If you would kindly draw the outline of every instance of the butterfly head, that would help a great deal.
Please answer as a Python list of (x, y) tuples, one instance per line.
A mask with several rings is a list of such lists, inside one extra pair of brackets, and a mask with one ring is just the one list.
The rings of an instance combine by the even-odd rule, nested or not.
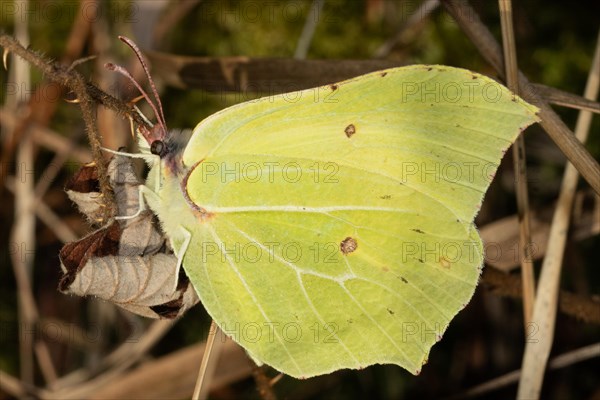
[(157, 123), (153, 125), (148, 121), (147, 126), (141, 125), (137, 129), (139, 134), (147, 144), (146, 146), (141, 146), (143, 151), (156, 155), (163, 159), (171, 155), (173, 146), (169, 146), (170, 139), (167, 128), (161, 101), (158, 95), (155, 84), (150, 75), (148, 67), (141, 54), (141, 52), (135, 43), (127, 37), (119, 36), (119, 39), (125, 43), (134, 51), (144, 70), (149, 82), (154, 100), (154, 102), (150, 97), (126, 69), (116, 64), (108, 63), (104, 66), (123, 75), (133, 83), (151, 107), (157, 119)]

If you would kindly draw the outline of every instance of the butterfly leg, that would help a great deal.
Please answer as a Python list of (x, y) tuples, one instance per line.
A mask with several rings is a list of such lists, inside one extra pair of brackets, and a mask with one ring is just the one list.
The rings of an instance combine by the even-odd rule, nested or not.
[(144, 211), (147, 209), (145, 199), (145, 194), (150, 193), (155, 195), (156, 194), (149, 190), (146, 186), (142, 185), (138, 185), (138, 209), (135, 213), (131, 215), (121, 216), (115, 216), (115, 220), (126, 220), (133, 219), (137, 217)]
[(152, 160), (151, 163), (155, 165), (155, 163), (153, 159), (156, 158), (158, 162), (160, 158), (159, 156), (152, 154), (130, 153), (116, 150), (108, 149), (110, 148), (101, 147), (101, 149), (107, 152), (112, 154), (119, 155), (131, 158), (140, 158), (146, 160)]
[(131, 153), (113, 150), (108, 148), (102, 147), (102, 151), (103, 150), (112, 154), (119, 155), (126, 157), (133, 158), (139, 158), (144, 160), (151, 169), (151, 172), (156, 169), (157, 170), (155, 180), (154, 178), (155, 186), (155, 192), (157, 192), (160, 185), (160, 179), (159, 181), (161, 167), (160, 160), (160, 156), (152, 154)]
[(102, 149), (112, 154), (118, 155), (131, 158), (141, 158), (145, 160), (151, 168), (148, 180), (154, 182), (153, 189), (141, 184), (138, 188), (139, 190), (138, 202), (139, 206), (137, 212), (131, 215), (125, 216), (118, 216), (114, 218), (117, 220), (126, 220), (138, 217), (143, 211), (147, 209), (145, 198), (150, 198), (151, 203), (157, 203), (159, 199), (157, 194), (160, 187), (160, 172), (161, 170), (160, 157), (156, 155), (150, 154), (129, 153), (120, 151), (116, 151), (108, 148), (102, 148)]
[[(175, 272), (175, 276), (179, 276), (180, 269), (185, 255), (187, 251), (189, 245), (191, 241), (192, 236), (191, 232), (182, 226), (178, 226), (181, 233), (183, 241), (177, 249), (171, 239), (171, 246), (176, 249), (177, 261), (177, 266)], [(175, 286), (172, 291), (175, 291), (177, 286), (178, 278), (175, 281)]]

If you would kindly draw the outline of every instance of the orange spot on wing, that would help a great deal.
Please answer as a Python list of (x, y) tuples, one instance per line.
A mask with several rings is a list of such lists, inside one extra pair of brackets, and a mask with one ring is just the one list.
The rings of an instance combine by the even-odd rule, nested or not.
[(442, 257), (440, 257), (439, 261), (440, 265), (444, 268), (449, 268), (451, 267), (451, 263), (446, 258)]

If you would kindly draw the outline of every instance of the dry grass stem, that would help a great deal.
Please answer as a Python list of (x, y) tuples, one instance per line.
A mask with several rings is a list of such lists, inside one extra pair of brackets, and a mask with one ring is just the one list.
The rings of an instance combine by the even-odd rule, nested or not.
[[(533, 259), (529, 253), (531, 246), (531, 235), (529, 198), (527, 185), (526, 152), (523, 134), (521, 133), (512, 147), (516, 181), (516, 193), (520, 232), (519, 239), (519, 249), (522, 279), (524, 327), (525, 331), (531, 322), (535, 293), (535, 280), (533, 268)], [(511, 0), (499, 0), (499, 5), (501, 20), (505, 66), (508, 88), (519, 96), (518, 70), (513, 22), (512, 4)]]
[[(560, 280), (564, 251), (568, 235), (572, 208), (579, 175), (576, 169), (568, 162), (563, 177), (560, 194), (552, 222), (547, 253), (543, 261), (538, 288), (538, 297), (534, 303), (533, 321), (538, 329), (538, 334), (543, 339), (535, 343), (531, 342), (526, 343), (522, 369), (524, 372), (519, 383), (518, 399), (536, 399), (540, 397), (547, 362), (553, 344), (556, 314), (560, 285)], [(600, 84), (600, 32), (599, 32), (594, 56), (584, 94), (585, 98), (594, 99), (598, 96)], [(592, 113), (585, 111), (581, 111), (576, 122), (575, 135), (582, 142), (586, 141), (591, 123)]]

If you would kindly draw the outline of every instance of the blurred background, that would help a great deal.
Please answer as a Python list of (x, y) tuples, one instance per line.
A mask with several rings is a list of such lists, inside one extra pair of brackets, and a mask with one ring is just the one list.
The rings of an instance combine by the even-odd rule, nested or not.
[[(96, 57), (77, 64), (78, 71), (105, 91), (127, 102), (139, 95), (126, 80), (102, 67), (107, 61), (122, 64), (144, 83), (139, 65), (117, 35), (130, 36), (147, 55), (170, 128), (192, 128), (203, 118), (231, 104), (268, 94), (337, 81), (370, 70), (418, 63), (451, 65), (498, 77), (438, 1), (333, 0), (311, 1), (206, 0), (170, 1), (155, 0), (110, 2), (64, 0), (0, 1), (0, 28), (43, 57), (68, 65), (91, 55)], [(43, 398), (190, 398), (210, 320), (200, 304), (175, 323), (145, 319), (93, 298), (66, 296), (56, 290), (61, 274), (58, 253), (64, 242), (76, 240), (92, 230), (62, 190), (75, 171), (92, 159), (79, 106), (66, 101), (73, 94), (46, 80), (40, 70), (9, 54), (8, 70), (0, 69), (1, 124), (0, 213), (0, 399), (29, 393)], [(457, 316), (439, 344), (435, 345), (420, 375), (415, 377), (397, 366), (379, 364), (360, 371), (345, 370), (303, 381), (281, 376), (269, 368), (255, 370), (244, 354), (232, 346), (226, 348), (215, 374), (210, 398), (268, 398), (257, 389), (271, 378), (273, 394), (285, 399), (400, 398), (463, 398), (468, 390), (521, 367), (526, 335), (535, 341), (535, 327), (524, 328), (520, 284), (514, 169), (509, 151), (475, 219), (485, 240), (502, 248), (502, 255), (488, 260), (482, 280), (471, 303)], [(532, 81), (582, 96), (598, 37), (600, 2), (572, 2), (532, 0), (513, 4), (519, 69)], [(561, 278), (561, 306), (557, 319), (552, 356), (557, 356), (599, 341), (600, 275), (598, 267), (599, 198), (580, 180)], [(538, 125), (529, 128), (525, 135), (536, 276), (538, 276), (566, 158)], [(598, 356), (581, 362), (568, 361), (562, 368), (547, 372), (542, 395), (545, 399), (600, 399), (600, 385), (597, 378)], [(128, 121), (103, 107), (98, 107), (98, 125), (104, 147), (134, 149)], [(470, 1), (472, 8), (500, 42), (501, 34), (498, 4), (493, 1)], [(246, 63), (253, 67), (250, 82), (230, 81), (212, 73), (226, 64)], [(586, 147), (596, 159), (600, 158), (600, 120), (594, 117)], [(515, 380), (480, 395), (495, 399), (513, 398), (517, 388)], [(553, 107), (572, 130), (578, 109)], [(302, 64), (313, 60), (329, 60), (323, 64)], [(153, 115), (140, 103), (147, 116)]]

